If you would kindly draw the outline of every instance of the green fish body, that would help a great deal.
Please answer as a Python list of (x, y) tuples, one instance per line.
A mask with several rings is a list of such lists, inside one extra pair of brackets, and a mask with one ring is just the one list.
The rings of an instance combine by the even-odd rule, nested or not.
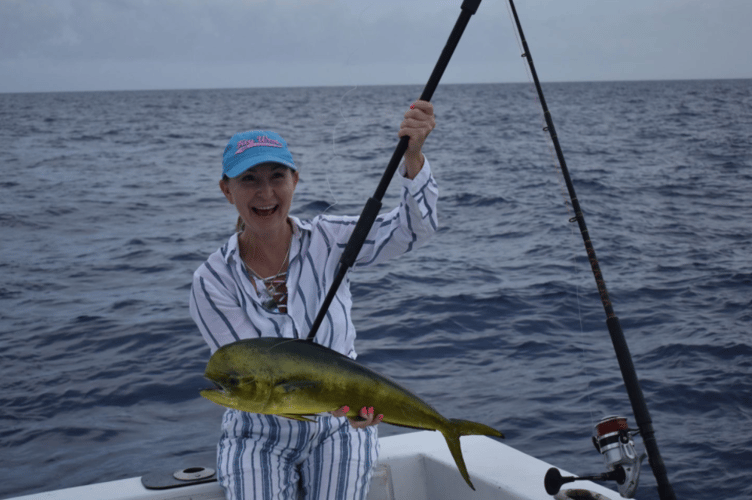
[(320, 345), (303, 340), (272, 338), (258, 338), (238, 341), (221, 347), (211, 356), (204, 375), (219, 387), (200, 391), (203, 397), (222, 406), (252, 413), (269, 414), (301, 420), (318, 413), (335, 411), (345, 405), (350, 407), (347, 417), (357, 418), (359, 408), (374, 406), (374, 414), (384, 414), (383, 421), (393, 425), (429, 430), (438, 430), (443, 434), (462, 477), (473, 490), (460, 448), (459, 437), (463, 435), (481, 435), (504, 437), (501, 433), (486, 425), (465, 420), (447, 419), (417, 396), (387, 377), (363, 366), (343, 355)]

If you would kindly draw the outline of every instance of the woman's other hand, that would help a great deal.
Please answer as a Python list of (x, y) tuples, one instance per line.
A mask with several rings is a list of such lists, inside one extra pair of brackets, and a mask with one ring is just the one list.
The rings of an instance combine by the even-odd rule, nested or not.
[[(364, 407), (359, 412), (360, 419), (348, 418), (352, 427), (360, 429), (380, 423), (383, 419), (383, 415), (381, 414), (374, 415), (374, 410), (372, 406), (368, 408)], [(330, 413), (334, 416), (339, 417), (345, 416), (349, 411), (349, 406), (344, 406)]]

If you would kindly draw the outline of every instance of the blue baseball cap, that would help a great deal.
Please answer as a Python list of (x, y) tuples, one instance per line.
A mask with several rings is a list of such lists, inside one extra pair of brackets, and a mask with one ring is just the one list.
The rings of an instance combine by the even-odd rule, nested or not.
[(286, 142), (279, 134), (269, 131), (254, 130), (235, 134), (228, 143), (223, 154), (223, 174), (231, 178), (236, 177), (252, 167), (264, 163), (279, 163), (294, 170), (297, 170)]

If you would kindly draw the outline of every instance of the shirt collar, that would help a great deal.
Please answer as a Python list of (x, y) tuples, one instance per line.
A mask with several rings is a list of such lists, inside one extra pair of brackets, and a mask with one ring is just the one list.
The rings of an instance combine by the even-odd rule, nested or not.
[[(230, 238), (222, 250), (223, 255), (225, 262), (229, 263), (239, 251), (238, 238), (239, 233), (235, 232)], [(292, 216), (288, 216), (288, 219), (292, 222), (293, 238), (300, 239), (304, 232), (311, 232), (312, 226), (309, 221), (302, 221), (296, 217)]]

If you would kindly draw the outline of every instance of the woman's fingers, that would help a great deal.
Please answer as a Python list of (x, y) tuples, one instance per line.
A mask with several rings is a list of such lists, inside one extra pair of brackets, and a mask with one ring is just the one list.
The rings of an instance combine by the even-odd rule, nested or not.
[(359, 413), (361, 420), (357, 420), (350, 418), (349, 420), (352, 427), (360, 429), (365, 428), (369, 426), (376, 425), (381, 422), (383, 418), (383, 414), (374, 414), (374, 410), (373, 407), (368, 407), (370, 408), (363, 407)]
[(408, 148), (409, 152), (416, 154), (420, 152), (426, 139), (436, 125), (433, 109), (433, 105), (429, 102), (420, 100), (415, 102), (405, 114), (404, 120), (402, 121), (398, 135), (400, 137), (409, 136), (410, 140)]
[(349, 408), (348, 406), (344, 406), (334, 411), (330, 412), (334, 417), (340, 417), (347, 416), (345, 415), (349, 412)]

